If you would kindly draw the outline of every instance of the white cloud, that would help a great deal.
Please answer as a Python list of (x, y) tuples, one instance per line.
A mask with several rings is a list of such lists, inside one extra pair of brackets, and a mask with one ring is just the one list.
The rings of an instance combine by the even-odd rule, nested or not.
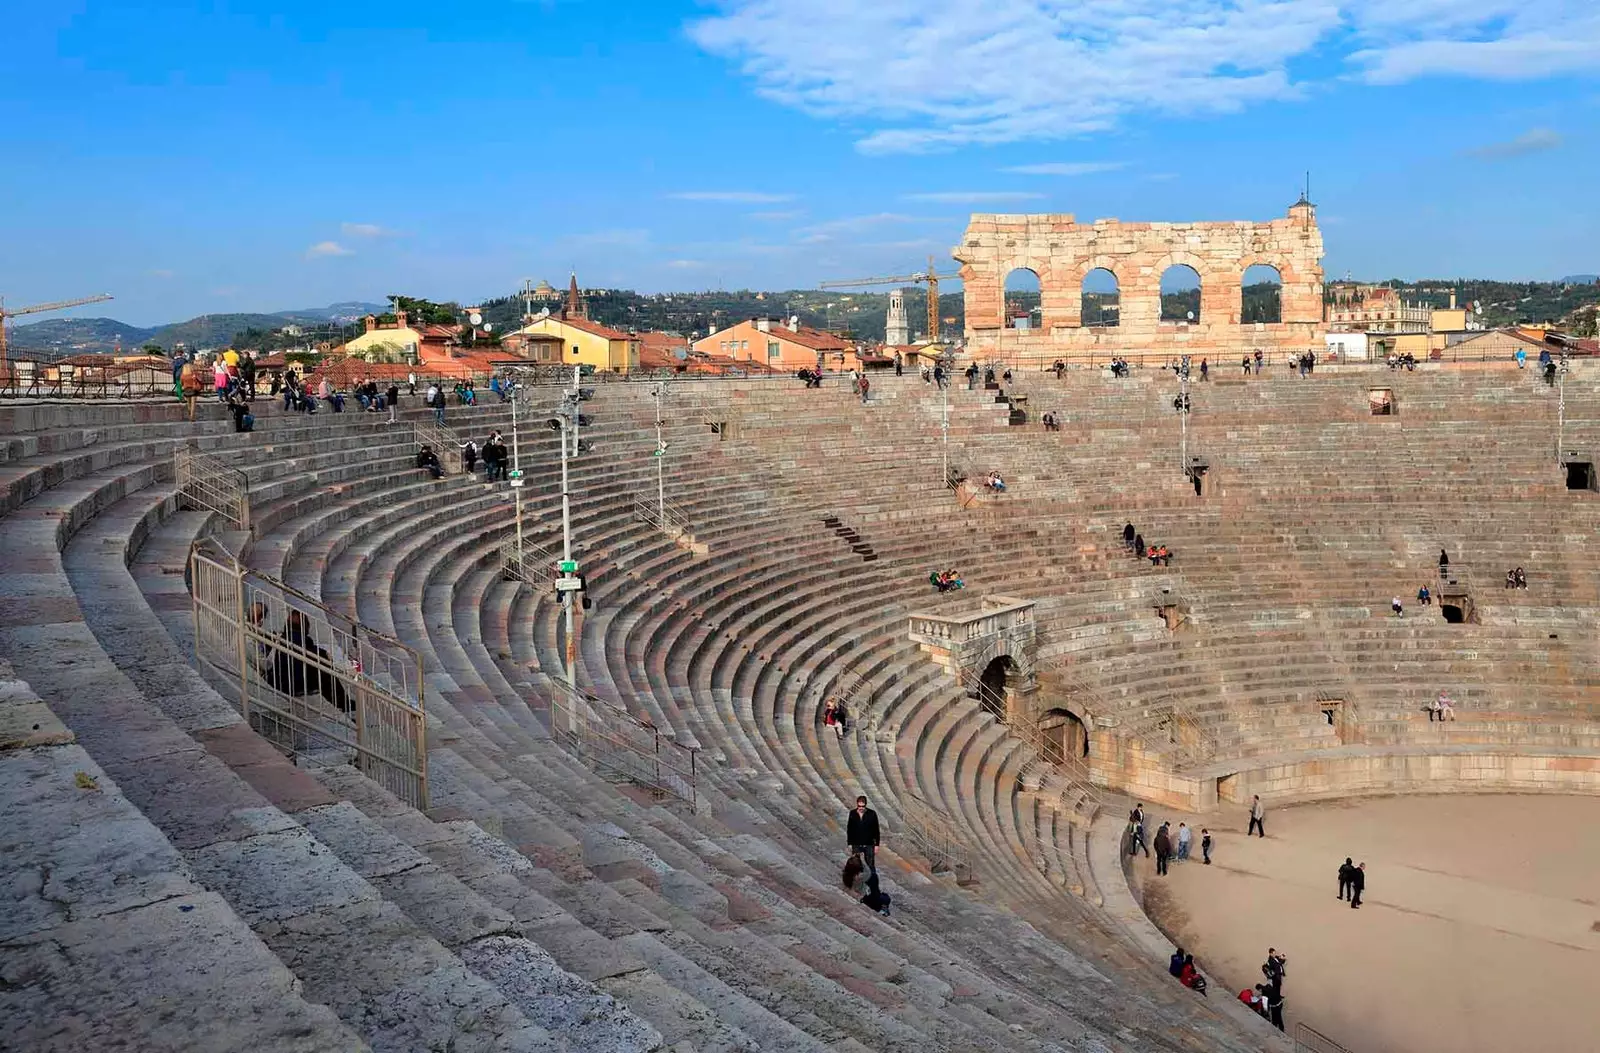
[(685, 191), (666, 194), (667, 199), (675, 200), (699, 202), (763, 204), (788, 202), (795, 199), (795, 195), (789, 194), (746, 191)]
[(702, 261), (689, 259), (674, 259), (666, 262), (666, 266), (673, 269), (684, 270), (698, 269), (707, 265)]
[(1486, 144), (1463, 151), (1465, 155), (1485, 160), (1504, 160), (1557, 149), (1564, 143), (1563, 137), (1555, 131), (1547, 128), (1534, 128), (1510, 140)]
[(797, 229), (795, 233), (802, 244), (816, 244), (835, 240), (841, 236), (859, 233), (886, 225), (921, 222), (920, 217), (888, 212), (838, 218)]
[(396, 236), (398, 232), (377, 224), (349, 222), (341, 223), (341, 232), (347, 236), (370, 238), (390, 237)]
[(857, 147), (866, 152), (921, 152), (973, 144), (1058, 140), (1112, 127), (1130, 113), (1188, 114), (1229, 112), (1266, 100), (1298, 97), (1310, 84), (1291, 73), (1315, 61), (1347, 61), (1364, 80), (1387, 84), (1440, 73), (1480, 78), (1526, 79), (1593, 71), (1600, 46), (1600, 4), (1585, 0), (982, 0), (715, 0), (718, 14), (690, 23), (688, 33), (703, 49), (734, 61), (763, 96), (817, 117), (867, 125)]
[(312, 245), (305, 252), (306, 258), (320, 258), (350, 256), (354, 254), (352, 250), (332, 240), (325, 240)]
[(1006, 173), (1032, 175), (1077, 176), (1095, 174), (1120, 170), (1127, 167), (1127, 162), (1052, 162), (1008, 167), (1000, 170)]
[(988, 204), (1029, 201), (1044, 198), (1044, 194), (1031, 192), (995, 191), (955, 191), (951, 192), (936, 192), (916, 193), (904, 195), (907, 200), (946, 204)]

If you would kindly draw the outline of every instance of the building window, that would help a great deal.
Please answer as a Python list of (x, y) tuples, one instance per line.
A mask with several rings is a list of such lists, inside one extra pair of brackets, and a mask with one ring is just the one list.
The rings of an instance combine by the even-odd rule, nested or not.
[(573, 345), (571, 351), (572, 355), (576, 356), (580, 353), (580, 349), (579, 345)]
[(769, 359), (778, 359), (780, 356), (780, 345), (778, 341), (772, 340), (767, 341), (767, 354)]
[(739, 341), (740, 346), (740, 350), (748, 350), (748, 340), (744, 339)]

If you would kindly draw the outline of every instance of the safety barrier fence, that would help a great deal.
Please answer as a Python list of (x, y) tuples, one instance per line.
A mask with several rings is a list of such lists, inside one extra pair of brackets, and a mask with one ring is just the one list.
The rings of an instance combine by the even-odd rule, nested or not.
[(413, 423), (414, 439), (419, 449), (425, 446), (431, 448), (438, 457), (442, 468), (447, 472), (458, 473), (464, 470), (463, 452), (460, 439), (452, 429), (433, 420), (420, 420)]
[(1073, 791), (1081, 796), (1083, 807), (1092, 816), (1101, 806), (1102, 796), (1090, 780), (1088, 769), (1081, 760), (1066, 753), (1062, 741), (1045, 733), (1037, 724), (1029, 720), (1009, 721), (1005, 700), (970, 670), (962, 669), (959, 682), (970, 697), (1005, 726), (1008, 733), (1028, 747), (1032, 755), (1018, 771), (1018, 780), (1024, 779), (1041, 766), (1054, 771), (1069, 783)]
[(1152, 706), (1133, 724), (1132, 733), (1148, 751), (1168, 757), (1172, 766), (1178, 768), (1204, 764), (1216, 754), (1215, 738), (1209, 730), (1171, 701), (1162, 701)]
[(238, 530), (250, 532), (250, 507), (247, 478), (243, 472), (218, 458), (202, 453), (190, 446), (179, 446), (175, 451), (175, 474), (182, 506), (216, 512), (231, 523)]
[(422, 809), (429, 806), (422, 659), (415, 650), (342, 615), (288, 585), (248, 569), (211, 538), (203, 538), (190, 551), (196, 661), (237, 692), (238, 709), (256, 731), (299, 763), (313, 766), (349, 763), (409, 805)]
[(40, 399), (126, 399), (175, 398), (173, 379), (170, 370), (116, 365), (90, 366), (13, 360), (0, 368), (0, 397)]
[(502, 542), (500, 548), (502, 572), (507, 579), (519, 580), (535, 587), (544, 587), (552, 583), (556, 577), (557, 557), (546, 548), (525, 538), (521, 542), (513, 535)]
[(673, 741), (648, 722), (632, 715), (620, 706), (552, 679), (550, 728), (552, 739), (600, 772), (626, 779), (661, 797), (679, 800), (693, 808), (697, 807), (698, 750)]
[(1302, 1021), (1295, 1027), (1295, 1053), (1352, 1053), (1347, 1048)]

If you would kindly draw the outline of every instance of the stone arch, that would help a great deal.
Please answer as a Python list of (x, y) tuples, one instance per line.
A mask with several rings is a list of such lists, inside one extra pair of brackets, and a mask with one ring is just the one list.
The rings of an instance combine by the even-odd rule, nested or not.
[(998, 705), (999, 715), (1005, 715), (1005, 701), (1007, 688), (1016, 686), (1021, 678), (1021, 669), (1009, 654), (998, 654), (984, 665), (979, 676), (983, 697)]
[(1033, 265), (1032, 261), (1019, 261), (1017, 265), (1006, 271), (1001, 283), (1002, 305), (1002, 327), (1013, 329), (1032, 329), (1042, 327), (1042, 310), (1045, 286), (1041, 274), (1045, 267)]
[(1200, 323), (1204, 317), (1205, 283), (1203, 270), (1195, 264), (1180, 261), (1170, 263), (1159, 272), (1158, 285), (1160, 300), (1159, 322), (1169, 322)]
[(1054, 707), (1039, 715), (1037, 724), (1048, 747), (1058, 751), (1062, 759), (1067, 762), (1085, 763), (1090, 755), (1090, 725), (1069, 707)]
[(1243, 269), (1240, 281), (1239, 322), (1246, 325), (1262, 323), (1279, 324), (1282, 320), (1282, 302), (1283, 274), (1275, 265), (1265, 263), (1253, 263)]
[(1120, 325), (1120, 306), (1121, 282), (1112, 266), (1101, 265), (1088, 268), (1077, 282), (1080, 295), (1080, 317), (1082, 325), (1097, 328), (1112, 328)]

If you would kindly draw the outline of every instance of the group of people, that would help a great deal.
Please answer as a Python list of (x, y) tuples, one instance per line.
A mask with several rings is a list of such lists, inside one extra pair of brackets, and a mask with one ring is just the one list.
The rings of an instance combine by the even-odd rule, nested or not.
[(1506, 572), (1505, 584), (1505, 588), (1510, 589), (1527, 589), (1527, 580), (1525, 570), (1520, 566)]
[(805, 388), (821, 388), (824, 377), (823, 371), (807, 368), (801, 368), (796, 374), (796, 378), (800, 380)]
[(1313, 374), (1317, 360), (1317, 354), (1313, 351), (1308, 350), (1297, 356), (1290, 355), (1289, 364), (1291, 371), (1298, 369), (1299, 376), (1303, 378)]
[(1263, 353), (1260, 349), (1254, 351), (1253, 359), (1251, 355), (1242, 356), (1241, 363), (1242, 372), (1246, 375), (1252, 374), (1252, 365), (1254, 374), (1260, 374), (1264, 358)]
[(1240, 991), (1238, 997), (1241, 1002), (1268, 1020), (1281, 1031), (1285, 1029), (1283, 1014), (1284, 1001), (1283, 990), (1286, 967), (1286, 955), (1279, 953), (1273, 948), (1269, 948), (1266, 962), (1262, 964), (1263, 982)]
[(1125, 358), (1117, 357), (1113, 357), (1110, 362), (1109, 366), (1111, 374), (1114, 378), (1127, 378), (1130, 374), (1130, 369), (1129, 364)]
[(1442, 691), (1428, 704), (1429, 719), (1430, 723), (1436, 721), (1443, 722), (1455, 720), (1454, 700), (1446, 692)]
[(1386, 364), (1390, 370), (1398, 370), (1415, 371), (1417, 361), (1414, 354), (1407, 352), (1402, 354), (1391, 354), (1386, 357)]
[(953, 568), (941, 571), (931, 571), (929, 577), (930, 584), (939, 592), (943, 593), (965, 588), (964, 583), (958, 571)]
[[(1127, 853), (1132, 856), (1143, 850), (1147, 858), (1152, 856), (1153, 845), (1158, 875), (1167, 875), (1170, 861), (1184, 862), (1190, 860), (1194, 836), (1193, 829), (1181, 820), (1176, 831), (1172, 830), (1169, 822), (1162, 822), (1153, 838), (1147, 841), (1145, 813), (1141, 804), (1136, 804), (1130, 813), (1126, 833)], [(1211, 865), (1213, 840), (1208, 828), (1200, 828), (1201, 859), (1205, 865)]]
[(1147, 545), (1143, 536), (1129, 521), (1123, 528), (1123, 542), (1126, 548), (1135, 559), (1149, 559), (1151, 566), (1170, 566), (1172, 551), (1164, 544), (1155, 544)]
[(846, 826), (847, 842), (851, 854), (844, 866), (841, 877), (844, 889), (860, 894), (861, 903), (884, 917), (889, 916), (892, 896), (882, 891), (875, 863), (876, 848), (880, 845), (881, 834), (877, 813), (868, 807), (865, 796), (857, 796), (855, 808), (849, 813)]
[(991, 470), (984, 479), (983, 485), (985, 489), (993, 493), (1004, 493), (1007, 489), (1005, 481), (998, 470)]
[(1338, 898), (1342, 901), (1348, 899), (1351, 908), (1358, 909), (1361, 905), (1361, 898), (1365, 883), (1365, 863), (1354, 864), (1351, 857), (1347, 857), (1338, 870), (1339, 892)]
[(1052, 411), (1046, 411), (1042, 416), (1042, 422), (1043, 426), (1046, 431), (1060, 431), (1061, 423), (1059, 415)]

